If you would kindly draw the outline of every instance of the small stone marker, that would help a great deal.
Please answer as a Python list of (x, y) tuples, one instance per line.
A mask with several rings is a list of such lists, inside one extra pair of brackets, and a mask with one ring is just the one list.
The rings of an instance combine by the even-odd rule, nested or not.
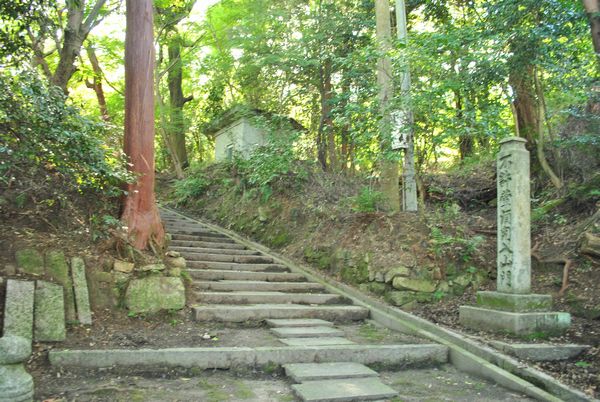
[(30, 281), (11, 280), (9, 279), (6, 286), (6, 298), (4, 318), (4, 327), (3, 334), (22, 337), (31, 340), (33, 335), (34, 298), (34, 282)]
[(51, 251), (46, 254), (46, 271), (55, 282), (62, 285), (64, 294), (65, 314), (67, 320), (72, 321), (76, 320), (75, 300), (73, 290), (73, 286), (66, 257), (62, 251)]
[(85, 269), (85, 264), (83, 259), (79, 257), (73, 257), (71, 260), (71, 268), (77, 311), (77, 317), (81, 324), (88, 325), (92, 325), (92, 320), (90, 304)]
[(31, 340), (23, 337), (10, 335), (5, 335), (0, 340), (0, 402), (19, 402), (32, 401), (34, 394), (34, 386), (32, 376), (25, 371), (23, 363), (27, 360), (31, 353)]
[(397, 393), (395, 390), (381, 382), (378, 378), (354, 378), (350, 379), (331, 380), (315, 381), (310, 381), (299, 384), (292, 385), (292, 388), (302, 401), (310, 402), (323, 401), (354, 401), (377, 400), (384, 400), (395, 397)]
[(478, 292), (477, 299), (478, 307), (460, 306), (460, 321), (463, 325), (476, 329), (508, 333), (520, 336), (536, 335), (542, 337), (559, 334), (567, 330), (570, 324), (570, 317), (569, 313), (551, 312), (552, 300), (550, 295), (531, 294), (530, 205), (529, 153), (525, 148), (526, 139), (511, 137), (500, 141), (501, 147), (497, 161), (497, 231), (497, 291)]
[(59, 285), (44, 281), (37, 281), (35, 292), (34, 331), (34, 339), (37, 341), (63, 341), (66, 337), (64, 299), (63, 288)]

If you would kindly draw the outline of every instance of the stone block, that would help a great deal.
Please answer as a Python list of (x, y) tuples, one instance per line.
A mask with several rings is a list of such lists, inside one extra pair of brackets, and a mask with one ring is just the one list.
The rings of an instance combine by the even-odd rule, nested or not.
[(51, 251), (46, 254), (45, 258), (46, 266), (46, 271), (52, 280), (63, 287), (65, 311), (66, 320), (71, 321), (77, 320), (76, 319), (75, 298), (74, 297), (72, 280), (69, 274), (69, 268), (66, 257), (62, 251)]
[(182, 309), (185, 305), (185, 289), (181, 278), (171, 277), (150, 276), (145, 278), (131, 280), (128, 286), (125, 297), (125, 304), (129, 310), (137, 313), (144, 312), (157, 312), (161, 310), (177, 310)]
[(324, 326), (333, 327), (333, 322), (317, 319), (267, 319), (266, 324), (271, 327), (303, 327)]
[(113, 270), (115, 271), (125, 273), (131, 273), (133, 270), (135, 265), (136, 264), (125, 261), (119, 260), (114, 259)]
[(165, 265), (161, 263), (158, 263), (154, 264), (148, 264), (137, 268), (138, 271), (146, 272), (153, 271), (162, 271), (165, 269)]
[(294, 338), (329, 337), (342, 337), (345, 335), (343, 331), (338, 329), (327, 326), (315, 326), (313, 327), (295, 327), (273, 328), (271, 330), (274, 334), (281, 338)]
[(477, 303), (480, 307), (503, 311), (516, 312), (546, 312), (551, 310), (552, 306), (552, 298), (550, 295), (534, 294), (513, 294), (490, 291), (481, 291), (477, 293)]
[(40, 252), (36, 250), (31, 248), (17, 250), (15, 256), (17, 265), (19, 272), (32, 275), (44, 275), (44, 260), (43, 256)]
[(385, 272), (384, 279), (384, 283), (388, 283), (392, 282), (395, 277), (400, 276), (404, 277), (410, 275), (410, 269), (407, 268), (403, 266), (399, 266), (391, 269)]
[(119, 301), (120, 293), (118, 289), (115, 285), (115, 278), (114, 274), (120, 274), (127, 275), (117, 271), (109, 272), (100, 271), (91, 269), (87, 271), (87, 278), (90, 304), (93, 309), (113, 308), (117, 306)]
[(168, 265), (175, 268), (186, 268), (187, 264), (185, 258), (181, 257), (167, 257), (166, 260), (167, 265)]
[(0, 365), (0, 402), (18, 402), (33, 401), (34, 391), (34, 386), (32, 376), (26, 372), (23, 364), (13, 364), (9, 365)]
[(372, 294), (382, 295), (386, 292), (387, 288), (386, 284), (385, 283), (375, 282), (371, 282), (369, 283), (359, 284), (359, 289), (363, 292), (374, 293)]
[(310, 381), (299, 384), (292, 385), (292, 388), (302, 401), (309, 402), (316, 402), (329, 401), (333, 402), (352, 401), (379, 400), (387, 400), (394, 397), (398, 394), (395, 390), (381, 382), (378, 378), (355, 378), (351, 379), (326, 380), (316, 381)]
[(591, 347), (589, 345), (561, 344), (525, 344), (521, 343), (517, 344), (513, 344), (497, 341), (492, 341), (491, 345), (504, 352), (517, 357), (533, 361), (555, 361), (572, 359)]
[(280, 339), (280, 343), (281, 342), (289, 346), (322, 346), (345, 345), (352, 345), (355, 343), (345, 338), (339, 337), (326, 337), (310, 338), (306, 338), (286, 338)]
[(285, 370), (286, 375), (291, 378), (294, 382), (299, 383), (309, 381), (339, 379), (378, 377), (378, 373), (362, 364), (347, 362), (331, 362), (329, 363), (303, 363), (289, 364), (282, 366)]
[(431, 293), (435, 291), (436, 287), (436, 283), (432, 281), (423, 279), (418, 279), (396, 276), (392, 282), (394, 288), (401, 290), (410, 290), (418, 292)]
[(86, 325), (91, 325), (92, 321), (88, 287), (86, 278), (85, 265), (83, 258), (73, 257), (71, 260), (71, 270), (74, 289), (77, 313), (77, 317), (80, 323)]
[(8, 335), (19, 336), (31, 340), (33, 335), (34, 298), (34, 282), (30, 281), (11, 280), (9, 279), (6, 286), (6, 297), (4, 317), (4, 325), (3, 334)]
[(543, 338), (562, 334), (569, 328), (571, 320), (570, 314), (559, 312), (535, 312), (521, 313), (504, 311), (468, 306), (461, 306), (459, 310), (459, 319), (462, 325), (474, 329), (515, 335), (521, 337), (530, 337)]
[(34, 323), (34, 339), (37, 341), (62, 341), (66, 338), (65, 317), (64, 295), (62, 286), (44, 281), (37, 281), (36, 285), (35, 294)]
[(0, 338), (0, 365), (14, 364), (26, 361), (31, 354), (32, 350), (31, 341), (28, 339), (20, 336), (6, 335)]
[(421, 293), (410, 291), (393, 291), (386, 293), (385, 297), (388, 302), (396, 306), (403, 306), (415, 301), (418, 302), (428, 302), (432, 301), (433, 297), (432, 293)]

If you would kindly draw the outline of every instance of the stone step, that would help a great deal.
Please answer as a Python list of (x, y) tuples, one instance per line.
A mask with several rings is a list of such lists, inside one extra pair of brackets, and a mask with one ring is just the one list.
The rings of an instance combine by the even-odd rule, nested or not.
[(349, 379), (326, 380), (316, 381), (310, 381), (300, 384), (293, 384), (292, 388), (296, 394), (302, 401), (309, 402), (337, 402), (356, 401), (385, 400), (395, 397), (398, 393), (393, 389), (382, 382), (377, 378), (353, 378)]
[(253, 321), (258, 321), (268, 319), (315, 318), (339, 322), (361, 321), (368, 318), (370, 313), (368, 309), (359, 306), (331, 305), (312, 306), (295, 304), (258, 304), (254, 305), (219, 305), (197, 306), (193, 307), (194, 316), (197, 321), (238, 322)]
[(332, 363), (297, 363), (284, 365), (283, 367), (287, 376), (297, 383), (301, 383), (311, 381), (358, 378), (379, 377), (378, 373), (362, 364), (349, 362), (334, 362)]
[(273, 263), (273, 258), (269, 257), (253, 255), (234, 255), (218, 254), (200, 253), (180, 252), (181, 256), (185, 258), (188, 261), (204, 261), (225, 262), (258, 264)]
[(342, 337), (302, 337), (300, 338), (285, 338), (279, 339), (279, 341), (289, 346), (321, 346), (344, 345), (350, 345), (355, 344), (354, 342)]
[(275, 328), (271, 328), (271, 332), (281, 338), (306, 338), (329, 337), (342, 337), (346, 334), (341, 330), (327, 326), (315, 326), (313, 327), (291, 327)]
[(317, 293), (316, 294), (304, 293), (264, 292), (239, 291), (233, 292), (195, 292), (197, 302), (207, 304), (281, 304), (285, 303), (304, 304), (341, 304), (348, 301), (342, 295)]
[(214, 237), (198, 235), (181, 234), (175, 233), (171, 233), (172, 240), (198, 241), (201, 242), (225, 243), (235, 244), (235, 240), (225, 237)]
[(225, 239), (230, 239), (230, 238), (220, 233), (212, 232), (207, 230), (197, 229), (173, 228), (167, 228), (167, 232), (173, 235), (187, 235), (207, 237)]
[(233, 270), (205, 269), (187, 269), (188, 272), (192, 278), (204, 281), (217, 281), (222, 280), (245, 281), (266, 281), (271, 283), (284, 282), (303, 282), (307, 280), (303, 275), (293, 273), (283, 272), (237, 271)]
[(323, 326), (332, 327), (334, 324), (328, 321), (317, 319), (267, 319), (266, 324), (270, 327), (302, 327)]
[(264, 281), (242, 280), (223, 280), (218, 282), (212, 281), (197, 281), (193, 283), (193, 286), (198, 289), (211, 290), (224, 292), (231, 291), (272, 291), (295, 292), (320, 292), (324, 290), (323, 286), (319, 284), (311, 282), (274, 282)]
[(189, 240), (172, 240), (170, 243), (171, 247), (187, 247), (210, 248), (214, 249), (237, 250), (244, 250), (247, 248), (241, 244), (226, 242), (227, 243), (212, 242), (208, 242)]
[(286, 266), (277, 264), (270, 264), (234, 263), (210, 261), (187, 261), (187, 267), (195, 269), (215, 269), (222, 270), (245, 271), (280, 272), (289, 272), (289, 270)]
[(221, 347), (154, 349), (115, 349), (61, 350), (51, 349), (48, 354), (50, 364), (54, 367), (62, 367), (77, 370), (82, 367), (91, 368), (130, 367), (136, 368), (177, 367), (207, 369), (229, 369), (235, 367), (245, 367), (254, 368), (269, 364), (270, 366), (294, 363), (353, 362), (369, 365), (376, 364), (385, 367), (416, 367), (435, 366), (448, 362), (448, 348), (440, 345), (349, 345), (292, 347), (288, 346), (274, 347)]
[(170, 246), (169, 249), (170, 250), (181, 252), (198, 253), (216, 254), (235, 255), (258, 255), (262, 254), (259, 251), (242, 249), (231, 249), (219, 248), (197, 247), (190, 247), (174, 246)]

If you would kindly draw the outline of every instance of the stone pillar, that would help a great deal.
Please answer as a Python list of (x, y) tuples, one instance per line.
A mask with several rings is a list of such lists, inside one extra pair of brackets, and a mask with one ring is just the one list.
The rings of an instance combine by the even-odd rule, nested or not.
[(500, 142), (501, 147), (497, 163), (497, 223), (498, 227), (497, 242), (497, 290), (500, 292), (522, 294), (530, 293), (531, 284), (530, 225), (530, 170), (529, 153), (525, 148), (526, 140), (518, 137), (510, 137)]
[(482, 291), (477, 293), (477, 306), (460, 306), (460, 322), (467, 327), (528, 337), (546, 337), (564, 332), (570, 326), (570, 317), (569, 313), (550, 312), (553, 298), (549, 295), (531, 294), (531, 251), (530, 228), (530, 190), (529, 153), (525, 148), (526, 140), (516, 137), (510, 137), (500, 142), (501, 147), (497, 161), (497, 291)]
[(6, 335), (0, 339), (0, 402), (18, 402), (33, 401), (34, 387), (32, 376), (26, 372), (23, 364), (28, 358), (31, 353), (31, 340), (23, 337), (10, 335)]

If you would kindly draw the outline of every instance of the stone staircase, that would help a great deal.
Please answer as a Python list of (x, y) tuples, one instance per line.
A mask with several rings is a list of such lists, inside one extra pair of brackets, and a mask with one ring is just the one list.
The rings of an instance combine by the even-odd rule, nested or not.
[[(369, 310), (360, 306), (353, 305), (351, 300), (339, 294), (328, 292), (321, 284), (309, 281), (303, 275), (291, 272), (289, 268), (276, 262), (273, 258), (258, 251), (249, 249), (231, 238), (198, 222), (163, 208), (161, 214), (167, 231), (171, 236), (170, 250), (179, 252), (186, 260), (189, 273), (193, 279), (194, 298), (191, 302), (196, 320), (235, 323), (250, 323), (265, 322), (281, 343), (290, 347), (349, 347), (360, 346), (345, 337), (345, 333), (335, 325), (363, 321), (369, 317)], [(286, 374), (296, 383), (292, 387), (297, 396), (304, 401), (348, 401), (385, 400), (397, 396), (396, 391), (380, 381), (377, 373), (362, 364), (346, 361), (282, 364)], [(413, 345), (417, 350), (428, 345)]]

